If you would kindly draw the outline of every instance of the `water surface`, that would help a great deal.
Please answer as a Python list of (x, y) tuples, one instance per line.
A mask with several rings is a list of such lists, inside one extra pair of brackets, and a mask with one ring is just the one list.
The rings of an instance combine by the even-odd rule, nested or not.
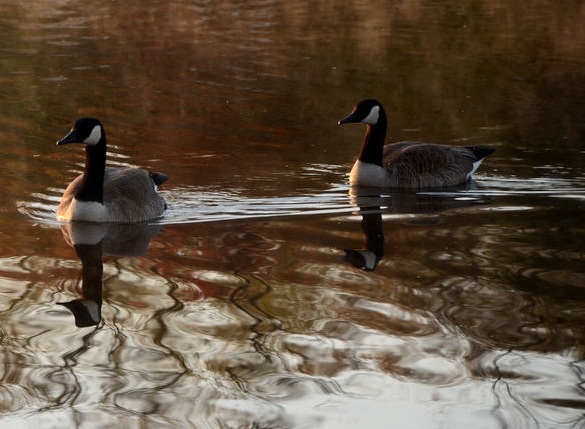
[[(427, 428), (574, 428), (584, 426), (585, 287), (583, 214), (585, 195), (585, 80), (583, 10), (580, 4), (534, 5), (528, 2), (247, 1), (84, 2), (48, 0), (31, 3), (0, 0), (0, 149), (5, 183), (0, 192), (0, 422), (3, 428), (52, 427), (345, 428)], [(346, 177), (361, 144), (363, 128), (335, 125), (359, 99), (378, 97), (389, 111), (390, 140), (416, 139), (462, 145), (485, 144), (497, 147), (467, 188), (410, 193), (350, 192)], [(64, 186), (83, 169), (81, 147), (55, 147), (77, 116), (94, 115), (103, 121), (109, 137), (109, 163), (144, 167), (167, 172), (171, 178), (161, 190), (170, 207), (166, 216), (154, 224), (129, 227), (62, 225), (53, 219)]]

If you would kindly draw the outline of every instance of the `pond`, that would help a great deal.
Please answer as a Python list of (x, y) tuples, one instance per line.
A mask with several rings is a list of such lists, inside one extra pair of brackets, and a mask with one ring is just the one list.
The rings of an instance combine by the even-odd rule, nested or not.
[[(200, 0), (83, 2), (76, 0), (0, 1), (0, 152), (5, 182), (0, 191), (0, 426), (4, 428), (389, 428), (576, 428), (585, 426), (585, 8), (577, 2), (327, 0), (319, 2), (267, 0)], [(354, 192), (347, 177), (362, 143), (364, 127), (337, 124), (361, 98), (381, 99), (389, 115), (389, 141), (413, 140), (496, 147), (467, 187), (449, 190)], [(100, 117), (108, 134), (108, 163), (163, 171), (171, 177), (159, 190), (169, 206), (165, 217), (146, 226), (58, 224), (54, 215), (64, 188), (84, 168), (81, 146), (55, 146), (79, 116)], [(91, 245), (78, 244), (87, 235), (104, 239)]]

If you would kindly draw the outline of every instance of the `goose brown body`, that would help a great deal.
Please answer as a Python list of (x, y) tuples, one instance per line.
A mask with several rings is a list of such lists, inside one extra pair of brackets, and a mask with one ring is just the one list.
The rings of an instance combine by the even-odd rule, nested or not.
[(96, 207), (92, 210), (90, 206), (75, 200), (75, 196), (80, 190), (83, 185), (84, 175), (80, 175), (69, 184), (63, 195), (57, 211), (57, 219), (61, 221), (69, 221), (74, 220), (123, 223), (148, 221), (162, 216), (166, 208), (165, 200), (155, 190), (156, 185), (153, 179), (153, 174), (161, 175), (161, 173), (150, 173), (146, 170), (131, 168), (122, 168), (106, 167), (104, 177), (103, 210)]
[(486, 156), (494, 152), (493, 148), (485, 146), (472, 146), (464, 147), (408, 141), (384, 145), (387, 123), (385, 112), (381, 104), (375, 100), (364, 100), (357, 105), (350, 115), (340, 121), (339, 124), (352, 123), (365, 123), (367, 130), (361, 152), (350, 173), (350, 184), (354, 186), (365, 186), (415, 189), (445, 187), (460, 185), (468, 181)]
[(157, 187), (169, 179), (164, 173), (155, 173), (135, 168), (123, 168), (105, 167), (106, 149), (105, 133), (100, 122), (93, 118), (80, 118), (67, 136), (58, 142), (58, 144), (81, 143), (86, 145), (86, 159), (84, 172), (72, 181), (65, 190), (57, 210), (57, 219), (61, 221), (74, 221), (132, 223), (143, 222), (161, 217), (165, 213), (166, 203), (157, 191)]

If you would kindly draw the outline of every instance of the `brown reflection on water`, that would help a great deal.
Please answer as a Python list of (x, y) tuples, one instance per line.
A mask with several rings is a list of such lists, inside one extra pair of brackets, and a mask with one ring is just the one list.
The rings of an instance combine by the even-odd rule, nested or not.
[[(59, 2), (48, 0), (26, 3), (0, 0), (0, 152), (5, 186), (0, 187), (0, 351), (3, 404), (0, 423), (72, 426), (97, 423), (105, 427), (351, 427), (359, 416), (359, 427), (387, 427), (388, 420), (411, 427), (441, 427), (463, 422), (465, 427), (578, 427), (582, 420), (583, 350), (583, 159), (584, 75), (583, 8), (579, 3), (536, 5), (526, 2), (248, 1)], [(162, 189), (171, 208), (160, 233), (140, 244), (144, 254), (115, 252), (103, 257), (101, 322), (95, 327), (77, 328), (71, 313), (56, 303), (84, 298), (83, 264), (52, 221), (59, 195), (81, 166), (82, 150), (60, 150), (53, 143), (79, 114), (100, 116), (110, 138), (110, 160), (167, 172), (172, 178)], [(378, 96), (389, 110), (391, 138), (497, 145), (497, 152), (480, 168), (479, 188), (440, 196), (386, 195), (364, 210), (347, 195), (346, 174), (359, 149), (363, 130), (338, 130), (335, 123), (359, 98)], [(350, 264), (342, 249), (374, 252), (375, 265)], [(292, 217), (300, 206), (318, 214)], [(214, 223), (200, 214), (212, 211)]]
[[(192, 153), (192, 142), (209, 149), (238, 147), (226, 141), (248, 131), (247, 145), (292, 144), (298, 136), (311, 137), (304, 129), (328, 123), (367, 93), (388, 101), (394, 138), (417, 137), (444, 140), (493, 137), (484, 128), (505, 128), (495, 136), (533, 146), (562, 141), (575, 146), (584, 132), (575, 120), (582, 111), (582, 42), (579, 17), (585, 12), (577, 5), (536, 9), (523, 2), (424, 5), (408, 1), (391, 5), (381, 1), (339, 4), (334, 1), (318, 5), (271, 1), (263, 3), (223, 1), (203, 4), (184, 1), (156, 2), (133, 7), (115, 2), (78, 8), (74, 1), (57, 7), (49, 0), (25, 9), (5, 1), (11, 7), (4, 18), (19, 50), (10, 68), (19, 75), (16, 93), (26, 92), (31, 105), (44, 113), (43, 128), (51, 131), (55, 120), (68, 122), (75, 113), (98, 113), (114, 124), (146, 126), (154, 142), (172, 138), (179, 152)], [(282, 136), (285, 141), (272, 141), (285, 121), (293, 122), (296, 133)], [(356, 153), (351, 147), (342, 151), (342, 157), (329, 153), (337, 163)], [(331, 150), (339, 137), (319, 136)], [(299, 155), (289, 154), (286, 162), (293, 162)]]
[[(573, 154), (581, 148), (583, 105), (582, 73), (583, 43), (577, 36), (583, 11), (575, 6), (541, 9), (510, 2), (481, 2), (477, 5), (370, 2), (314, 5), (270, 2), (155, 2), (133, 7), (115, 2), (80, 7), (75, 1), (56, 6), (50, 1), (37, 2), (31, 9), (5, 1), (7, 8), (2, 18), (6, 34), (2, 47), (7, 85), (0, 91), (7, 110), (1, 121), (20, 121), (19, 127), (0, 130), (8, 141), (22, 141), (35, 153), (44, 157), (51, 167), (72, 160), (70, 152), (58, 152), (48, 143), (77, 116), (91, 114), (102, 118), (113, 142), (136, 163), (163, 171), (170, 164), (174, 170), (169, 187), (194, 186), (240, 187), (259, 195), (300, 187), (295, 172), (308, 162), (348, 165), (356, 156), (361, 138), (357, 130), (338, 133), (334, 121), (361, 97), (376, 96), (388, 106), (393, 140), (418, 138), (432, 141), (498, 143), (499, 168), (517, 169), (515, 158), (527, 156), (525, 152), (558, 144)], [(580, 167), (580, 157), (540, 152), (528, 155), (538, 163)], [(262, 182), (282, 181), (282, 187), (275, 191)], [(55, 183), (64, 183), (70, 176), (61, 170)]]

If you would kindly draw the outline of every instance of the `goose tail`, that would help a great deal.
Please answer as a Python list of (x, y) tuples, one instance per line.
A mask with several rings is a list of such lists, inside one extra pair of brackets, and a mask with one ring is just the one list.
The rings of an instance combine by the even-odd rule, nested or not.
[(473, 153), (478, 161), (482, 160), (486, 157), (490, 155), (495, 152), (495, 148), (487, 146), (468, 146), (466, 148), (473, 152)]
[(151, 179), (154, 184), (154, 189), (156, 193), (158, 191), (158, 187), (168, 180), (169, 176), (163, 173), (159, 172), (149, 172), (149, 175)]
[(474, 146), (470, 147), (466, 147), (475, 155), (477, 161), (473, 162), (471, 171), (467, 175), (467, 179), (468, 181), (479, 167), (485, 158), (494, 152), (495, 152), (495, 148), (486, 146)]

